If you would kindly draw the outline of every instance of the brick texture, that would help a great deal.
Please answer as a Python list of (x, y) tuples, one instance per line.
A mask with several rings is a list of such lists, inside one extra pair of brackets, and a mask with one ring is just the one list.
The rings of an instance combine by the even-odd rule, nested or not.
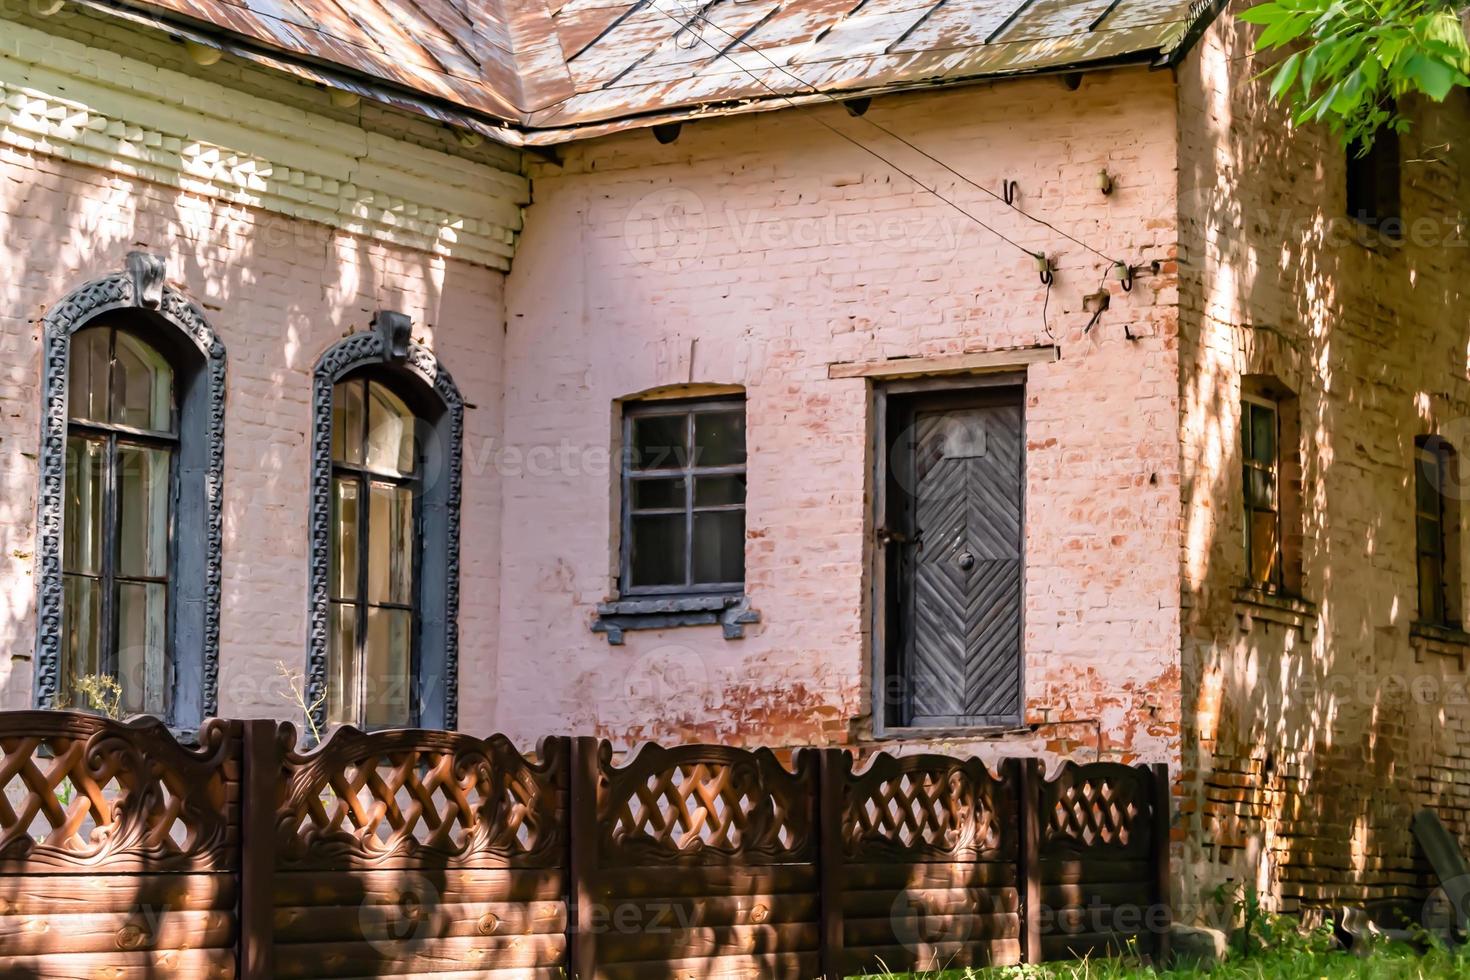
[[(415, 319), (414, 335), (435, 349), (473, 406), (466, 413), (467, 452), (491, 440), (499, 427), (499, 365), (503, 276), (496, 271), (360, 238), (317, 224), (237, 206), (0, 145), (0, 241), (9, 261), (0, 288), (0, 591), (0, 688), (5, 708), (29, 706), (34, 638), (34, 562), (40, 366), (39, 322), (48, 306), (90, 278), (120, 270), (127, 250), (146, 249), (166, 256), (170, 281), (201, 304), (228, 352), (220, 711), (229, 716), (293, 716), (275, 668), (277, 660), (301, 671), (305, 646), (310, 372), (319, 354), (344, 334), (367, 328), (374, 309), (402, 309)], [(464, 490), (463, 569), (462, 655), (468, 677), (487, 662), (496, 627), (498, 504), (493, 480), (467, 480)], [(489, 691), (471, 683), (463, 689), (461, 718), (483, 717)]]
[[(1461, 658), (1416, 651), (1409, 632), (1417, 611), (1412, 473), (1415, 436), (1438, 431), (1463, 453), (1470, 440), (1464, 304), (1470, 269), (1463, 210), (1470, 135), (1463, 92), (1441, 111), (1410, 103), (1414, 129), (1402, 139), (1404, 242), (1390, 245), (1345, 216), (1345, 154), (1325, 130), (1293, 128), (1282, 109), (1269, 104), (1249, 31), (1228, 17), (1213, 27), (1179, 72), (1182, 515), (1183, 819), (1175, 834), (1183, 841), (1182, 902), (1208, 915), (1204, 895), (1221, 880), (1250, 882), (1281, 909), (1305, 909), (1423, 895), (1428, 879), (1408, 828), (1418, 807), (1435, 806), (1456, 833), (1470, 831), (1470, 777), (1465, 773), (1467, 700)], [(1259, 620), (1244, 629), (1232, 596), (1244, 578), (1238, 400), (1242, 374), (1274, 374), (1297, 392), (1300, 411), (1302, 592), (1319, 607), (1315, 633)]]
[[(505, 437), (496, 461), (504, 478), (502, 624), (495, 677), (496, 725), (522, 741), (549, 729), (596, 733), (619, 741), (703, 739), (776, 745), (854, 744), (868, 749), (870, 406), (864, 379), (828, 380), (828, 364), (1058, 343), (1061, 360), (1031, 367), (1027, 393), (1026, 717), (1037, 733), (949, 745), (993, 755), (1021, 752), (1171, 761), (1178, 759), (1178, 400), (1174, 265), (1174, 96), (1169, 76), (1134, 70), (1088, 76), (1076, 92), (1054, 78), (875, 101), (868, 116), (995, 192), (1014, 179), (1020, 206), (1112, 257), (1163, 264), (1128, 293), (1110, 284), (1111, 308), (1088, 335), (1081, 297), (1098, 289), (1108, 262), (1041, 224), (1028, 220), (864, 122), (831, 107), (691, 125), (669, 146), (642, 132), (567, 147), (563, 165), (532, 168), (533, 202), (509, 281)], [(732, 642), (713, 627), (631, 633), (621, 648), (588, 631), (594, 608), (616, 585), (611, 473), (617, 400), (652, 388), (689, 383), (743, 385), (748, 397), (747, 590), (763, 621)], [(1060, 267), (1049, 298), (1032, 260), (827, 127), (871, 146), (1027, 249), (1050, 254)], [(1117, 192), (1105, 198), (1096, 185), (1100, 169), (1116, 175)]]

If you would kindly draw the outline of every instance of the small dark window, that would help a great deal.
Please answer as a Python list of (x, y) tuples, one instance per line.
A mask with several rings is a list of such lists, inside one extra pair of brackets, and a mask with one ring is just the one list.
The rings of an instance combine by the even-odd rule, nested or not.
[(1250, 399), (1242, 403), (1242, 437), (1246, 548), (1248, 585), (1269, 592), (1284, 591), (1284, 559), (1280, 494), (1281, 472), (1279, 415), (1276, 402)]
[(1347, 148), (1347, 212), (1350, 217), (1395, 237), (1399, 234), (1401, 222), (1400, 205), (1400, 154), (1398, 133), (1386, 128), (1379, 132), (1365, 154), (1357, 142)]
[(1459, 595), (1460, 590), (1458, 553), (1459, 549), (1457, 497), (1453, 491), (1458, 485), (1455, 453), (1448, 443), (1437, 437), (1420, 438), (1416, 444), (1415, 489), (1416, 547), (1419, 621), (1430, 625), (1459, 628), (1461, 622)]
[(623, 496), (621, 590), (626, 595), (737, 592), (743, 590), (746, 474), (745, 411), (742, 398), (699, 401), (652, 402), (629, 405), (624, 416)]

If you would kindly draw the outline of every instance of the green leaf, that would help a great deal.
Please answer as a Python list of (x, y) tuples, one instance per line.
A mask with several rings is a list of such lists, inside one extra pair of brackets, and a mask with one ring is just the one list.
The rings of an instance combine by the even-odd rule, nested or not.
[(1273, 99), (1279, 99), (1284, 92), (1288, 90), (1297, 78), (1303, 58), (1303, 53), (1299, 51), (1287, 57), (1278, 67), (1272, 81), (1270, 91)]
[(1394, 98), (1419, 92), (1439, 102), (1457, 87), (1470, 88), (1470, 48), (1455, 0), (1264, 0), (1239, 14), (1241, 21), (1257, 26), (1256, 50), (1293, 48), (1277, 65), (1261, 74), (1269, 80), (1270, 98), (1287, 104), (1299, 123), (1323, 123), (1342, 139), (1371, 143), (1374, 132), (1386, 126), (1402, 130), (1408, 121), (1392, 108)]
[(1459, 73), (1448, 65), (1425, 55), (1417, 55), (1410, 59), (1404, 70), (1416, 88), (1436, 101), (1442, 101), (1456, 84)]
[(1268, 1), (1242, 11), (1239, 15), (1240, 20), (1247, 23), (1262, 25), (1273, 24), (1285, 17), (1290, 15), (1290, 11), (1273, 0)]

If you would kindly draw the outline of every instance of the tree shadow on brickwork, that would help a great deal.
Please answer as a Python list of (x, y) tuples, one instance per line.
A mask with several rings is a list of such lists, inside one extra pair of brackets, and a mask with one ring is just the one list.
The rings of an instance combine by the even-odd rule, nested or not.
[[(1267, 98), (1247, 32), (1222, 20), (1180, 71), (1181, 363), (1183, 541), (1184, 911), (1208, 915), (1198, 904), (1214, 884), (1227, 880), (1252, 884), (1293, 910), (1422, 897), (1430, 881), (1408, 829), (1413, 811), (1431, 804), (1463, 835), (1469, 799), (1454, 790), (1447, 771), (1465, 766), (1455, 739), (1468, 714), (1458, 662), (1415, 652), (1410, 627), (1418, 616), (1413, 470), (1416, 435), (1440, 432), (1462, 449), (1470, 432), (1464, 301), (1470, 288), (1470, 253), (1461, 209), (1470, 144), (1462, 95), (1435, 114), (1407, 105), (1416, 125), (1403, 139), (1403, 236), (1397, 243), (1345, 216), (1345, 152), (1326, 131), (1292, 128)], [(1297, 594), (1314, 605), (1298, 611), (1241, 601), (1246, 572), (1240, 405), (1254, 385), (1281, 402), (1283, 447), (1300, 449), (1299, 475), (1283, 453), (1283, 501), (1299, 492), (1300, 515), (1288, 515), (1284, 554), (1301, 566)]]

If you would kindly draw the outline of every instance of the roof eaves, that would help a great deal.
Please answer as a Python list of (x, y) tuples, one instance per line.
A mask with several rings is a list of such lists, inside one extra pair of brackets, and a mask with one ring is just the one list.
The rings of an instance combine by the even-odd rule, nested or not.
[(1159, 49), (1114, 58), (983, 73), (973, 76), (918, 80), (865, 88), (777, 95), (719, 103), (710, 103), (678, 109), (633, 115), (559, 127), (521, 129), (526, 149), (553, 147), (557, 145), (674, 123), (691, 122), (789, 108), (806, 108), (823, 104), (838, 105), (851, 101), (885, 95), (966, 87), (1015, 78), (1065, 75), (1116, 68), (1154, 65), (1162, 53)]
[(1229, 0), (1196, 0), (1191, 9), (1184, 30), (1173, 44), (1164, 48), (1153, 67), (1161, 69), (1177, 66), (1186, 57), (1228, 5)]
[(465, 109), (408, 88), (391, 84), (367, 74), (255, 44), (229, 31), (214, 29), (139, 10), (114, 0), (74, 0), (78, 5), (106, 15), (221, 51), (270, 69), (292, 75), (305, 81), (348, 92), (475, 133), (510, 147), (523, 147), (524, 139), (518, 126), (524, 119), (507, 120)]
[(1184, 27), (1159, 39), (1160, 45), (1110, 57), (987, 70), (975, 74), (904, 80), (878, 85), (740, 98), (542, 127), (533, 125), (534, 113), (517, 113), (514, 118), (501, 118), (337, 65), (255, 43), (225, 29), (213, 28), (160, 13), (144, 11), (124, 0), (75, 0), (81, 6), (183, 39), (215, 48), (260, 65), (320, 85), (336, 88), (484, 136), (505, 146), (543, 153), (556, 145), (665, 124), (828, 103), (907, 92), (954, 88), (1007, 78), (1067, 74), (1141, 64), (1167, 68), (1182, 58), (1218, 15), (1228, 0), (1197, 0)]

